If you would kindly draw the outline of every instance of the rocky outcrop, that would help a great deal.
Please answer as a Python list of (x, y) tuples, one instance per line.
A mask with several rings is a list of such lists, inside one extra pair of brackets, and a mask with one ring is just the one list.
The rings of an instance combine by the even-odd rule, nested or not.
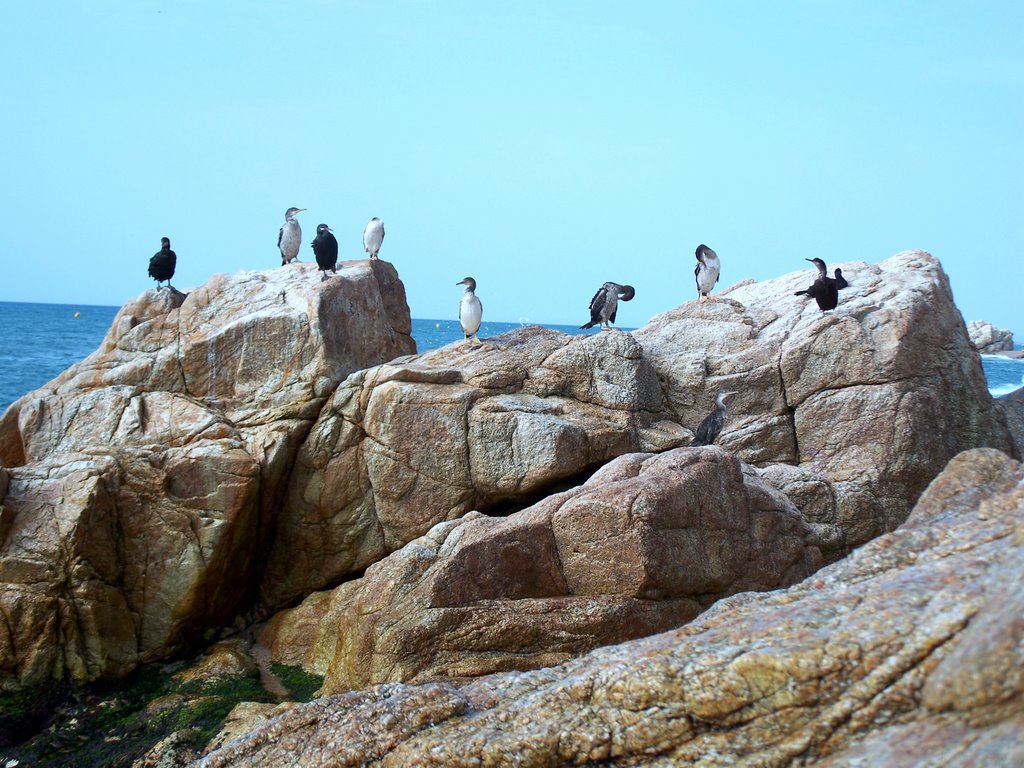
[(687, 442), (693, 433), (667, 420), (657, 379), (631, 334), (616, 332), (577, 338), (537, 327), (526, 327), (489, 340), (481, 346), (460, 343), (354, 374), (336, 390), (298, 454), (286, 498), (287, 517), (282, 518), (261, 588), (262, 603), (280, 607), (357, 572), (423, 534), (440, 521), (455, 519), (472, 510), (499, 514), (576, 483), (602, 464), (624, 453), (665, 450)]
[(837, 554), (898, 526), (924, 488), (956, 453), (979, 445), (1013, 451), (1004, 422), (992, 403), (978, 356), (971, 346), (941, 265), (925, 252), (909, 251), (877, 264), (845, 263), (840, 265), (851, 286), (841, 291), (838, 309), (822, 314), (813, 302), (792, 293), (807, 286), (811, 270), (760, 283), (748, 281), (721, 292), (717, 302), (691, 302), (658, 316), (634, 334), (662, 383), (667, 407), (681, 424), (695, 426), (709, 409), (715, 390), (738, 390), (730, 402), (730, 420), (718, 442), (747, 462), (763, 468), (763, 475), (786, 493), (812, 522), (833, 528)]
[(1013, 332), (1005, 329), (999, 329), (987, 321), (979, 320), (969, 321), (967, 327), (971, 342), (980, 353), (991, 354), (1013, 350)]
[(362, 688), (381, 682), (477, 676), (495, 671), (550, 666), (597, 647), (679, 626), (716, 599), (743, 590), (765, 590), (791, 584), (814, 572), (822, 564), (812, 531), (789, 501), (720, 448), (678, 448), (661, 454), (630, 454), (612, 461), (580, 487), (555, 495), (508, 518), (489, 518), (474, 512), (456, 521), (439, 523), (425, 535), (368, 569), (364, 578), (344, 585), (328, 598), (321, 593), (274, 622), (266, 640), (283, 662), (300, 660), (319, 674), (326, 674), (325, 693)]
[(187, 296), (173, 291), (152, 289), (122, 308), (99, 350), (45, 386), (13, 403), (0, 422), (0, 457), (10, 475), (0, 526), (0, 682), (29, 684), (67, 675), (79, 682), (125, 672), (140, 660), (161, 657), (250, 611), (259, 565), (271, 541), (287, 475), (298, 447), (335, 385), (353, 371), (414, 351), (404, 289), (394, 269), (384, 262), (346, 262), (337, 277), (321, 284), (313, 264), (216, 277)]
[(976, 449), (957, 457), (927, 490), (904, 525), (781, 593), (738, 595), (720, 602), (682, 629), (602, 649), (559, 666), (530, 672), (490, 675), (462, 685), (438, 682), (415, 685), (387, 684), (302, 704), (214, 751), (196, 764), (205, 768), (324, 765), (438, 766), (615, 764), (619, 765), (916, 766), (1017, 765), (1024, 756), (1024, 622), (1024, 468), (998, 451)]
[(1017, 456), (1024, 456), (1024, 386), (1004, 396), (997, 398), (995, 402), (1004, 415), (1017, 452)]

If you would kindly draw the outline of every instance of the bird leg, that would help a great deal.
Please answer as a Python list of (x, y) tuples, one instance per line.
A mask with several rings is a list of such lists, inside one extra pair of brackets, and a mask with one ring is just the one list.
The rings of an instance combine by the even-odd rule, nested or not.
[(327, 280), (327, 276), (326, 271), (322, 271), (321, 283), (322, 282)]

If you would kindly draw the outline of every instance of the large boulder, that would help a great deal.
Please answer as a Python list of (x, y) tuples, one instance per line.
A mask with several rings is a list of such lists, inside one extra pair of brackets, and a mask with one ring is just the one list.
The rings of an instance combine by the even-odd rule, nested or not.
[(648, 766), (682, 765), (943, 766), (1018, 765), (1024, 760), (1024, 621), (1024, 467), (999, 451), (974, 450), (957, 457), (930, 486), (905, 524), (785, 591), (727, 597), (684, 628), (594, 651), (564, 665), (528, 672), (489, 675), (467, 683), (392, 684), (331, 696), (298, 706), (217, 749), (196, 764), (202, 768), (334, 765), (429, 766), (610, 764)]
[(680, 424), (695, 427), (706, 413), (717, 390), (736, 390), (719, 443), (762, 470), (765, 477), (782, 489), (813, 522), (833, 528), (837, 555), (901, 524), (922, 491), (954, 455), (969, 448), (987, 446), (1010, 452), (1014, 449), (1001, 414), (992, 404), (978, 354), (972, 346), (939, 261), (922, 251), (908, 251), (873, 266), (860, 262), (839, 264), (849, 282), (835, 310), (823, 314), (812, 300), (793, 294), (812, 282), (813, 268), (760, 283), (746, 281), (718, 294), (717, 302), (690, 302), (656, 317), (634, 334), (662, 383), (666, 405)]
[(797, 582), (822, 564), (814, 533), (790, 502), (732, 456), (716, 447), (675, 449), (661, 454), (630, 454), (612, 461), (579, 487), (552, 496), (507, 518), (489, 518), (473, 512), (457, 521), (439, 523), (426, 534), (368, 569), (363, 579), (342, 585), (330, 599), (320, 593), (275, 622), (266, 640), (283, 662), (301, 659), (318, 674), (326, 674), (325, 693), (362, 688), (381, 682), (474, 676), (502, 670), (532, 668), (560, 663), (595, 647), (653, 633), (682, 624), (716, 599), (739, 591), (772, 589)]
[(619, 332), (576, 338), (538, 327), (525, 327), (477, 344), (460, 343), (356, 373), (338, 387), (297, 455), (286, 498), (287, 515), (282, 517), (260, 589), (263, 605), (281, 608), (362, 569), (424, 534), (438, 522), (455, 519), (472, 510), (501, 514), (578, 483), (607, 461), (628, 452), (665, 450), (687, 442), (693, 433), (666, 419), (659, 383), (631, 334)]
[(269, 271), (216, 276), (187, 296), (171, 290), (149, 290), (121, 309), (99, 350), (49, 383), (13, 403), (0, 421), (0, 459), (10, 475), (0, 519), (0, 683), (36, 683), (66, 674), (79, 682), (125, 672), (140, 660), (161, 657), (250, 611), (259, 565), (271, 540), (287, 473), (298, 447), (337, 383), (354, 371), (414, 351), (403, 285), (389, 263), (345, 262), (337, 277), (321, 283), (314, 265), (292, 265)]
[(991, 322), (980, 320), (973, 320), (968, 323), (968, 333), (972, 343), (981, 354), (992, 354), (1013, 350), (1013, 334), (1011, 330), (996, 328)]

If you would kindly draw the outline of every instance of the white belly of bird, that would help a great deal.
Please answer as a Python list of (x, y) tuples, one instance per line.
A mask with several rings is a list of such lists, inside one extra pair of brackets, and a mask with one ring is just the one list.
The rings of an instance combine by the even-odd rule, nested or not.
[(383, 237), (383, 228), (379, 223), (368, 227), (364, 233), (364, 248), (366, 252), (372, 255), (377, 255), (382, 245)]
[(301, 234), (301, 230), (298, 225), (286, 224), (282, 233), (280, 245), (281, 251), (286, 260), (290, 261), (296, 257), (300, 248)]
[(474, 294), (465, 294), (461, 300), (459, 313), (460, 323), (464, 331), (465, 335), (470, 336), (476, 334), (481, 324), (482, 314), (482, 303)]
[(711, 292), (718, 279), (720, 272), (720, 266), (717, 262), (712, 264), (708, 259), (708, 263), (704, 265), (698, 273), (697, 281), (699, 290), (706, 294)]

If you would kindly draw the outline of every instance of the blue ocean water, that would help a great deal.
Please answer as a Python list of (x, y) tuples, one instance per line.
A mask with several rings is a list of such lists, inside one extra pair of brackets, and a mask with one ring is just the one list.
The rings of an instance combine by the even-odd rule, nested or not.
[[(0, 414), (19, 396), (43, 385), (72, 364), (84, 358), (98, 347), (119, 308), (115, 307), (0, 302)], [(983, 355), (982, 360), (990, 391), (995, 396), (1005, 394), (1024, 385), (1024, 360), (1015, 360), (995, 355)], [(457, 320), (413, 319), (412, 334), (420, 352), (440, 347), (462, 338), (462, 332)], [(518, 323), (484, 322), (479, 335), (485, 338), (519, 327)], [(597, 329), (583, 331), (574, 326), (545, 325), (568, 334), (596, 333)]]

